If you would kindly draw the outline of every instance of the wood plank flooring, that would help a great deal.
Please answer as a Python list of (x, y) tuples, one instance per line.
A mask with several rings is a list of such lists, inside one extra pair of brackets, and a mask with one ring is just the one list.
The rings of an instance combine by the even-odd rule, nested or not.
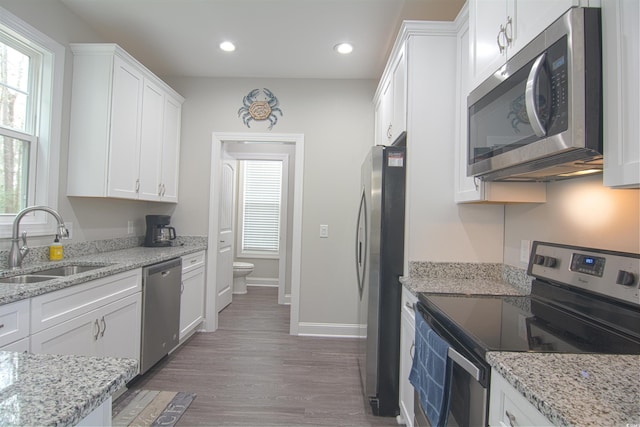
[(179, 421), (178, 426), (395, 426), (395, 417), (374, 417), (363, 400), (356, 358), (357, 340), (289, 336), (289, 306), (277, 305), (277, 288), (251, 287), (246, 295), (234, 295), (232, 304), (220, 313), (218, 331), (211, 333), (198, 333), (186, 344), (131, 384), (131, 388), (197, 393), (197, 398)]

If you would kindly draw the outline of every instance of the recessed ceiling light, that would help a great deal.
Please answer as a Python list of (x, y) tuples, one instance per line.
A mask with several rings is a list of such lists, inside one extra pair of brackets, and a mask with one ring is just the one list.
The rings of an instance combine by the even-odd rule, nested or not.
[(235, 51), (236, 47), (235, 46), (232, 42), (228, 41), (224, 41), (219, 45), (220, 49), (226, 52), (231, 52)]
[(339, 53), (342, 54), (348, 54), (352, 52), (353, 51), (353, 47), (351, 44), (347, 43), (341, 43), (334, 46), (334, 50)]

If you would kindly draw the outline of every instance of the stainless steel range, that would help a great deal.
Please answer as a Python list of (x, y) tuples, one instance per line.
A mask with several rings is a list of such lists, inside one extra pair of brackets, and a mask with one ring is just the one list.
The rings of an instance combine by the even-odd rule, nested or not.
[[(490, 351), (634, 354), (640, 354), (640, 255), (534, 241), (527, 273), (533, 277), (531, 295), (519, 297), (464, 295), (420, 295), (417, 308), (430, 327), (450, 344), (449, 357), (454, 364), (453, 372), (449, 425), (464, 426), (484, 426), (487, 422), (489, 387), (491, 370), (484, 357)], [(418, 424), (424, 425), (418, 410), (420, 406), (416, 401), (416, 417)]]

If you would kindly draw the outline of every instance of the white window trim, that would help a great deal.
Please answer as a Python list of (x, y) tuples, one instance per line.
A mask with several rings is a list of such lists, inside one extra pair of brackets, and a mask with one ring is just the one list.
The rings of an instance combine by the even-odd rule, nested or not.
[[(236, 256), (237, 258), (254, 259), (279, 259), (283, 256), (282, 252), (286, 245), (287, 210), (288, 202), (289, 166), (289, 154), (262, 154), (234, 153), (234, 157), (239, 161), (248, 160), (267, 160), (282, 161), (282, 170), (280, 216), (279, 254), (270, 254), (242, 251), (242, 209), (237, 209), (237, 222), (239, 230), (236, 243), (238, 250)], [(239, 195), (238, 200), (242, 200), (242, 185), (239, 185)], [(243, 166), (241, 166), (237, 169), (241, 170)]]
[[(35, 160), (37, 172), (35, 195), (35, 204), (57, 209), (58, 201), (59, 177), (60, 142), (61, 136), (65, 51), (65, 47), (6, 10), (0, 7), (0, 23), (4, 26), (13, 31), (16, 36), (38, 45), (44, 50), (49, 51), (42, 58), (44, 69), (50, 69), (53, 73), (44, 73), (41, 77), (41, 103), (48, 104), (50, 108), (41, 110), (39, 116), (39, 136), (41, 144)], [(55, 235), (57, 223), (53, 217), (43, 212), (35, 212), (24, 217), (21, 222), (20, 231), (27, 231), (30, 236)], [(14, 215), (0, 215), (0, 238), (11, 237)]]

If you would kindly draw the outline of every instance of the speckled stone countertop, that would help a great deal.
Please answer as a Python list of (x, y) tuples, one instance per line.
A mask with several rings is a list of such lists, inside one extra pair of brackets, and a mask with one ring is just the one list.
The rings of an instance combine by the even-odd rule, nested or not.
[(485, 263), (418, 262), (409, 262), (409, 276), (400, 278), (401, 283), (411, 292), (415, 295), (419, 293), (425, 293), (497, 295), (527, 295), (530, 291), (530, 280), (523, 270), (501, 264)]
[(97, 253), (87, 247), (85, 252), (65, 250), (65, 260), (57, 262), (53, 262), (38, 260), (17, 271), (5, 270), (0, 270), (0, 277), (12, 276), (18, 274), (36, 274), (39, 270), (72, 264), (91, 265), (100, 265), (101, 267), (87, 272), (34, 283), (20, 284), (0, 284), (0, 305), (32, 297), (107, 276), (160, 262), (206, 249), (206, 243), (201, 240), (189, 240), (175, 246), (167, 247), (144, 247), (140, 246)]
[(489, 352), (486, 360), (515, 388), (523, 395), (546, 417), (556, 426), (640, 426), (640, 355), (573, 354)]
[(0, 352), (0, 426), (70, 426), (75, 425), (97, 408), (115, 392), (122, 387), (137, 374), (137, 361), (132, 359), (100, 358), (77, 356), (64, 356), (7, 352)]

